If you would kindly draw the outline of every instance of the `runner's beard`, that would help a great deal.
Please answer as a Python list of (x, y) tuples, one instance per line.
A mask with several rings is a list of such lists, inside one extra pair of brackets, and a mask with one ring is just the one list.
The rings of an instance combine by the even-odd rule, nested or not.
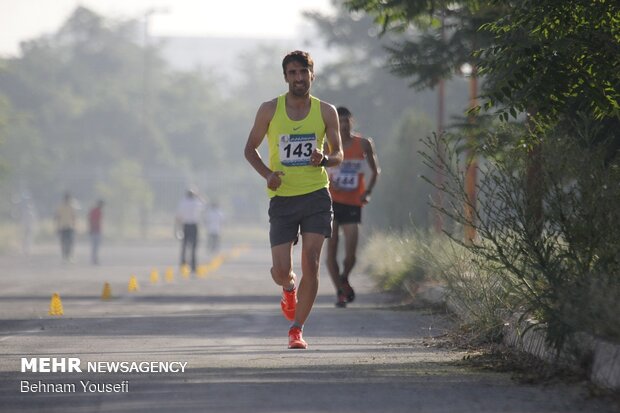
[(309, 92), (309, 85), (304, 82), (305, 83), (293, 84), (290, 91), (294, 96), (299, 97), (303, 97), (308, 96)]

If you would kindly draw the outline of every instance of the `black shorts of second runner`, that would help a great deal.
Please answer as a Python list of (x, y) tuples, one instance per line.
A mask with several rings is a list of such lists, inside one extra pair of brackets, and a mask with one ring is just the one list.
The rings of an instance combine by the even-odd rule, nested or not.
[(362, 208), (359, 206), (350, 205), (333, 202), (334, 220), (339, 224), (361, 223), (361, 212)]
[(304, 233), (316, 233), (324, 235), (326, 237), (330, 237), (332, 232), (332, 223), (333, 217), (331, 197), (326, 187), (307, 194), (287, 197), (277, 196), (272, 197), (270, 201), (269, 211), (270, 233), (270, 242), (272, 247), (285, 243), (294, 242), (297, 238), (299, 232)]

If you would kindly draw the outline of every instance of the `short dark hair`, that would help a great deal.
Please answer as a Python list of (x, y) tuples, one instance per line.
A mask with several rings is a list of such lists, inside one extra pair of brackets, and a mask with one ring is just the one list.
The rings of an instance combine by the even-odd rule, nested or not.
[(337, 113), (339, 117), (348, 118), (352, 117), (352, 113), (349, 110), (349, 109), (343, 106), (339, 106), (337, 109)]
[(301, 51), (296, 49), (295, 51), (288, 53), (284, 58), (282, 62), (282, 67), (284, 75), (286, 76), (286, 66), (291, 62), (295, 61), (299, 63), (304, 67), (309, 69), (312, 74), (313, 72), (314, 63), (313, 60), (308, 52)]

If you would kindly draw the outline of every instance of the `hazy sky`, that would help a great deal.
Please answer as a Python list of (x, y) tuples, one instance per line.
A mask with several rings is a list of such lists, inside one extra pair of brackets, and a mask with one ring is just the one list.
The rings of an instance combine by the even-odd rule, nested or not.
[(137, 18), (144, 15), (147, 10), (153, 9), (160, 10), (150, 18), (150, 34), (157, 36), (175, 36), (274, 37), (293, 37), (298, 34), (302, 23), (301, 11), (306, 10), (317, 10), (329, 13), (332, 8), (330, 0), (0, 0), (0, 55), (15, 55), (19, 50), (19, 42), (48, 33), (54, 32), (66, 19), (79, 4), (105, 16), (117, 18)]

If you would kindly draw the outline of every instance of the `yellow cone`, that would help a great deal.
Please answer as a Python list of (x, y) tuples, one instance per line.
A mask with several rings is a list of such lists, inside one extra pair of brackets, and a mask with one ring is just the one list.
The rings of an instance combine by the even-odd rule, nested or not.
[(168, 267), (165, 272), (165, 278), (166, 282), (170, 282), (169, 283), (174, 281), (174, 271), (172, 267)]
[(47, 314), (54, 316), (62, 316), (64, 313), (63, 306), (60, 297), (58, 293), (54, 293), (52, 296), (50, 304), (49, 313)]
[(189, 265), (185, 264), (181, 267), (181, 273), (184, 278), (188, 278), (190, 274), (190, 270), (191, 272)]
[(153, 269), (151, 272), (150, 277), (150, 282), (153, 284), (157, 284), (159, 281), (159, 273), (157, 269)]
[(202, 278), (206, 276), (208, 272), (208, 267), (205, 265), (199, 265), (197, 269), (197, 276), (200, 278)]
[(136, 278), (135, 275), (132, 275), (129, 282), (128, 287), (128, 292), (134, 292), (138, 291), (139, 286)]
[(222, 254), (219, 255), (213, 258), (209, 264), (209, 267), (210, 271), (214, 271), (218, 269), (223, 263), (224, 262), (224, 258)]
[(110, 284), (106, 282), (104, 285), (102, 294), (101, 299), (104, 300), (108, 300), (112, 298), (111, 289)]

